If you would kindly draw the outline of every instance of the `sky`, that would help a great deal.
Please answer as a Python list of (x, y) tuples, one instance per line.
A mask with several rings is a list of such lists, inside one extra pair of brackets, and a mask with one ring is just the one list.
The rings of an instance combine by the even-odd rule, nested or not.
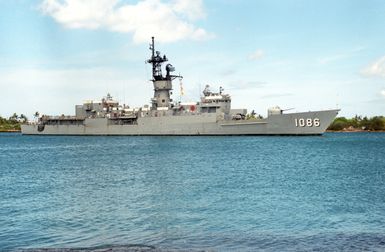
[(209, 84), (214, 92), (221, 86), (232, 96), (232, 108), (246, 108), (266, 117), (268, 108), (277, 105), (292, 112), (340, 108), (340, 116), (352, 117), (356, 115), (368, 116), (385, 115), (385, 0), (325, 0), (321, 1), (305, 0), (140, 0), (0, 0), (0, 116), (7, 117), (14, 113), (27, 115), (30, 119), (37, 110), (40, 114), (57, 115), (74, 115), (75, 104), (81, 104), (86, 100), (99, 100), (108, 93), (121, 102), (132, 107), (139, 107), (149, 103), (153, 93), (151, 78), (151, 66), (144, 61), (150, 57), (148, 46), (154, 35), (156, 49), (167, 55), (169, 61), (183, 77), (184, 96), (180, 95), (180, 80), (174, 80), (173, 98), (177, 101), (198, 101), (204, 86)]

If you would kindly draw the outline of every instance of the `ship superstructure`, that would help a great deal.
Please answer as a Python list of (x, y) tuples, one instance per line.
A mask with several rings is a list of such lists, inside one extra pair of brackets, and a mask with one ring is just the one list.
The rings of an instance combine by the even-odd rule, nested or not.
[(224, 89), (220, 87), (218, 92), (212, 92), (209, 85), (206, 85), (199, 102), (176, 102), (172, 100), (172, 81), (177, 78), (182, 79), (181, 75), (172, 75), (175, 69), (169, 62), (165, 67), (165, 74), (162, 73), (163, 64), (168, 61), (166, 56), (155, 50), (154, 37), (150, 43), (151, 57), (146, 61), (152, 65), (152, 81), (154, 89), (154, 94), (149, 105), (137, 108), (121, 105), (108, 94), (99, 101), (86, 101), (81, 105), (75, 105), (75, 116), (41, 116), (38, 121), (22, 125), (22, 134), (61, 135), (318, 135), (323, 133), (338, 113), (338, 109), (297, 113), (285, 113), (278, 107), (269, 108), (267, 118), (256, 116), (254, 112), (247, 114), (247, 109), (231, 109), (231, 96), (224, 93)]

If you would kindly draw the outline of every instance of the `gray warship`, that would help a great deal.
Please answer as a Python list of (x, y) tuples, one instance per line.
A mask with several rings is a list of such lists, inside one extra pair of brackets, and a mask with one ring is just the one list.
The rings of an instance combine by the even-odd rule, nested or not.
[(231, 96), (224, 93), (224, 89), (220, 87), (218, 92), (212, 92), (207, 84), (199, 102), (174, 102), (171, 97), (172, 93), (172, 82), (177, 78), (183, 78), (179, 75), (173, 75), (175, 68), (170, 64), (165, 65), (165, 76), (162, 72), (162, 64), (168, 61), (166, 56), (155, 50), (154, 39), (153, 36), (150, 46), (151, 58), (146, 61), (152, 65), (152, 81), (154, 89), (154, 94), (150, 104), (137, 108), (121, 105), (109, 95), (98, 101), (91, 100), (75, 106), (75, 116), (51, 116), (43, 115), (35, 121), (21, 125), (22, 134), (29, 135), (319, 135), (323, 134), (340, 110), (338, 109), (291, 113), (287, 113), (277, 106), (268, 109), (268, 114), (266, 118), (257, 115), (253, 112), (247, 115), (247, 109), (231, 109)]

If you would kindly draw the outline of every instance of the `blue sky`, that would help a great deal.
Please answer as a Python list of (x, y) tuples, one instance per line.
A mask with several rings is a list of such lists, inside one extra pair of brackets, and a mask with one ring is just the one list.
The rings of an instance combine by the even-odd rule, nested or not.
[[(349, 117), (357, 115), (385, 115), (385, 1), (376, 0), (360, 1), (328, 1), (294, 0), (290, 1), (258, 0), (213, 0), (209, 1), (189, 0), (138, 0), (0, 0), (0, 75), (1, 99), (0, 116), (8, 116), (15, 112), (25, 114), (30, 117), (36, 111), (46, 114), (74, 114), (74, 105), (90, 99), (99, 99), (108, 92), (123, 103), (133, 106), (148, 104), (153, 91), (150, 79), (151, 68), (145, 61), (149, 56), (148, 44), (152, 35), (156, 37), (156, 48), (166, 54), (178, 73), (184, 76), (183, 82), (184, 92), (183, 101), (198, 100), (201, 91), (206, 84), (210, 84), (214, 90), (222, 86), (232, 97), (234, 108), (247, 108), (265, 116), (268, 107), (278, 105), (285, 109), (292, 107), (294, 112), (341, 107), (340, 115)], [(179, 83), (176, 79), (174, 83), (174, 100), (179, 100)]]

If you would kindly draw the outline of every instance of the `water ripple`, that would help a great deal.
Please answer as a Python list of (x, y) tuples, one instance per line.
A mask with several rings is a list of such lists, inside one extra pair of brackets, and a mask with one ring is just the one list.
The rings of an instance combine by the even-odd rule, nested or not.
[[(268, 251), (385, 251), (385, 199), (383, 195), (385, 176), (385, 133), (354, 134), (327, 134), (322, 137), (71, 137), (49, 136), (45, 137), (23, 136), (16, 134), (0, 134), (0, 251), (45, 248), (68, 248), (60, 251), (118, 251), (253, 251), (257, 250)], [(145, 247), (136, 246), (128, 244), (145, 244)]]

